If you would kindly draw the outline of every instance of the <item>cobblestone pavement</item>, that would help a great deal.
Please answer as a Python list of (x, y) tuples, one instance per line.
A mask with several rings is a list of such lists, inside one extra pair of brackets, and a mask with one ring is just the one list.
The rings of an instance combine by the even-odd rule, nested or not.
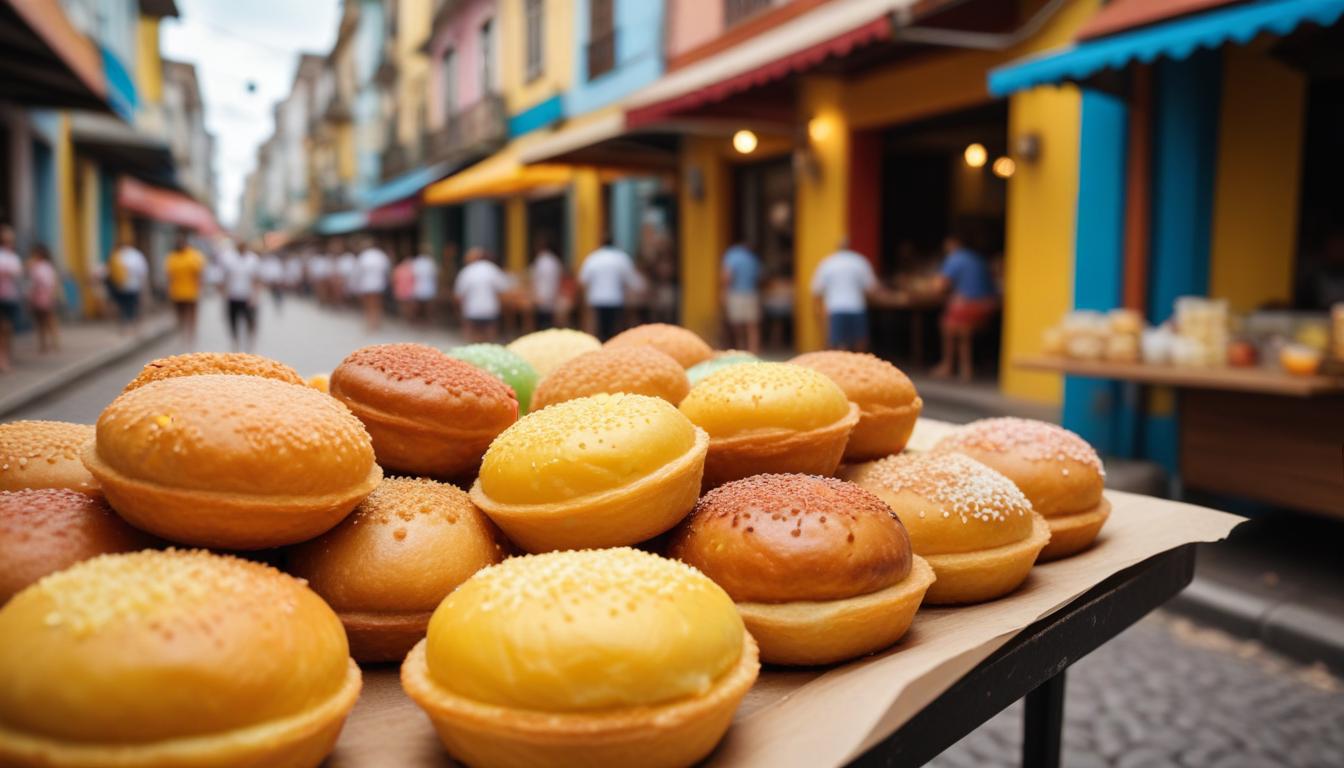
[[(1312, 768), (1344, 768), (1344, 683), (1322, 670), (1293, 664), (1254, 645), (1161, 613), (1147, 618), (1069, 669), (1063, 764), (1072, 768), (1161, 766), (1231, 768), (1254, 766), (1306, 766)], [(288, 301), (278, 313), (269, 300), (262, 309), (256, 352), (280, 359), (306, 375), (330, 370), (350, 351), (365, 344), (409, 339), (443, 347), (457, 343), (456, 337), (444, 329), (413, 329), (391, 321), (377, 334), (366, 334), (356, 313), (323, 311), (306, 302)], [(178, 340), (170, 339), (152, 345), (126, 360), (5, 418), (60, 418), (91, 423), (147, 360), (188, 350)], [(1021, 741), (1021, 703), (1011, 707), (932, 761), (937, 768), (993, 768), (1018, 765)], [(203, 303), (198, 349), (223, 351), (230, 348), (217, 300)]]
[[(1069, 669), (1065, 709), (1063, 764), (1067, 768), (1139, 768), (1172, 766), (1182, 768), (1252, 768), (1286, 766), (1337, 768), (1344, 766), (1344, 682), (1319, 667), (1303, 667), (1259, 646), (1160, 612), (1146, 618)], [(1019, 701), (929, 763), (936, 768), (993, 768), (1020, 765), (1022, 706)]]

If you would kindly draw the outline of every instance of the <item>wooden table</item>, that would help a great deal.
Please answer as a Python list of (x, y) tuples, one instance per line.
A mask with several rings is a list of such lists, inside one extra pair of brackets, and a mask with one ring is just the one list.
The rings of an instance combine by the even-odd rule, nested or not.
[(927, 294), (914, 294), (887, 291), (879, 294), (870, 300), (870, 311), (875, 315), (881, 312), (898, 313), (910, 313), (909, 336), (909, 358), (917, 363), (924, 363), (925, 314), (940, 310), (946, 305), (946, 299), (943, 295)]
[(1258, 368), (1202, 368), (1081, 361), (1054, 357), (1031, 357), (1015, 360), (1017, 367), (1152, 386), (1170, 386), (1179, 394), (1179, 468), (1182, 483), (1188, 488), (1261, 501), (1336, 517), (1344, 517), (1344, 378), (1324, 375), (1299, 376)]

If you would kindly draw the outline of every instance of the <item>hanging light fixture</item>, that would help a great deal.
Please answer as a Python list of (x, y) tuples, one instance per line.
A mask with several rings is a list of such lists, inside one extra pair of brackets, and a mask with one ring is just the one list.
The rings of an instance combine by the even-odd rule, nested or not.
[(1005, 156), (1001, 156), (995, 160), (992, 166), (993, 173), (1000, 178), (1005, 179), (1011, 178), (1014, 174), (1016, 169), (1016, 163), (1011, 157)]
[(745, 129), (737, 131), (732, 137), (732, 146), (739, 154), (750, 154), (755, 151), (758, 145), (758, 137), (753, 131)]
[(963, 155), (966, 165), (972, 168), (980, 168), (984, 166), (988, 158), (988, 154), (984, 145), (977, 142), (969, 144), (965, 149)]

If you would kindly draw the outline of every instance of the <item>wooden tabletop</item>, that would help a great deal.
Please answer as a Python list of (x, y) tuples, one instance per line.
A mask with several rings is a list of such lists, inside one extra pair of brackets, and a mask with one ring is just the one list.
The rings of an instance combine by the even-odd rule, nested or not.
[(1198, 367), (1086, 361), (1057, 357), (1037, 356), (1014, 359), (1014, 364), (1021, 369), (1057, 372), (1086, 377), (1114, 379), (1185, 388), (1229, 390), (1286, 396), (1307, 397), (1344, 393), (1344, 378), (1319, 374), (1308, 376), (1295, 375), (1256, 367), (1247, 368), (1229, 367)]

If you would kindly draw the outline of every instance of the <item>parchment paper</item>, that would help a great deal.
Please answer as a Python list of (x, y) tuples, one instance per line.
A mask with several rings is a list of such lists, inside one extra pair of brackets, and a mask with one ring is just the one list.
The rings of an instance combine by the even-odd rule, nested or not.
[[(1127, 493), (1107, 491), (1114, 510), (1094, 548), (1074, 557), (1038, 566), (1020, 590), (1000, 600), (965, 608), (921, 608), (909, 633), (898, 645), (880, 654), (834, 668), (797, 670), (766, 668), (743, 704), (726, 738), (707, 762), (713, 766), (825, 767), (842, 765), (891, 733), (1016, 634), (1119, 571), (1155, 555), (1186, 543), (1216, 541), (1225, 537), (1243, 518), (1206, 508)], [(343, 768), (381, 766), (440, 766), (453, 764), (443, 753), (426, 717), (401, 691), (395, 666), (365, 668), (365, 689), (327, 765)], [(943, 427), (936, 422), (915, 432), (917, 437), (936, 440)]]

